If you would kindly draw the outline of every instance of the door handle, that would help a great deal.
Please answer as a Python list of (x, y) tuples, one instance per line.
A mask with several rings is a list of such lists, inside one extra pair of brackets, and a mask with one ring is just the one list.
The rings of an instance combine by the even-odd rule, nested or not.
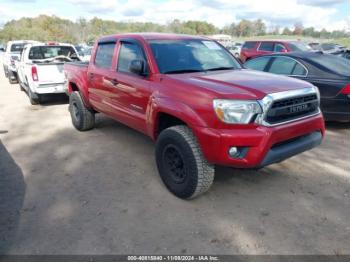
[(110, 82), (113, 83), (111, 84), (115, 86), (119, 84), (118, 80), (114, 79), (111, 79)]

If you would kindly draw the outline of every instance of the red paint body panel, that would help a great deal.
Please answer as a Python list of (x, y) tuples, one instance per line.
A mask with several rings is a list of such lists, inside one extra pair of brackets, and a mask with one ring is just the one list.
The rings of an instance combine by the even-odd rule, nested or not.
[[(157, 131), (159, 115), (163, 113), (173, 116), (183, 121), (192, 129), (198, 140), (206, 158), (211, 163), (243, 168), (252, 168), (258, 166), (266, 154), (273, 145), (317, 130), (324, 134), (324, 123), (322, 115), (319, 115), (298, 121), (273, 127), (260, 126), (255, 124), (243, 125), (232, 125), (224, 123), (217, 118), (213, 108), (213, 100), (219, 98), (223, 99), (256, 100), (264, 98), (268, 94), (285, 91), (305, 88), (313, 85), (306, 82), (286, 77), (252, 71), (246, 69), (172, 75), (164, 75), (160, 74), (154, 57), (147, 41), (151, 39), (186, 39), (199, 37), (157, 34), (124, 34), (104, 37), (98, 41), (113, 41), (117, 43), (115, 48), (112, 67), (108, 69), (97, 68), (94, 63), (96, 44), (88, 67), (80, 66), (73, 64), (66, 64), (65, 69), (69, 85), (69, 92), (73, 92), (73, 86), (77, 87), (81, 93), (87, 106), (146, 134), (155, 140), (158, 135)], [(118, 72), (117, 67), (120, 39), (133, 39), (141, 44), (146, 56), (149, 69), (149, 76), (143, 77)], [(250, 147), (249, 151), (244, 159), (236, 160), (229, 158), (227, 151), (230, 146), (239, 146)], [(115, 79), (118, 84), (112, 84)]]
[[(296, 122), (274, 127), (255, 126), (250, 129), (218, 129), (197, 127), (193, 129), (195, 134), (199, 141), (204, 155), (209, 162), (221, 165), (238, 167), (241, 168), (253, 168), (259, 166), (269, 150), (276, 144), (282, 142), (311, 133), (315, 131), (320, 131), (324, 135), (325, 126), (322, 115), (319, 115), (312, 118), (306, 119)], [(249, 147), (249, 150), (246, 156), (242, 159), (234, 159), (228, 156), (228, 151), (231, 146), (244, 147)]]

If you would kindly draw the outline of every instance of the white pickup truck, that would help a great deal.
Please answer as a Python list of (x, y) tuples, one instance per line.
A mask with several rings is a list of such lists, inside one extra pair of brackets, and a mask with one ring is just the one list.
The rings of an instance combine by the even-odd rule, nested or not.
[(46, 94), (52, 94), (65, 93), (65, 78), (63, 68), (64, 62), (80, 61), (76, 50), (73, 45), (68, 44), (50, 43), (46, 44), (40, 43), (42, 44), (29, 44), (24, 47), (20, 60), (18, 63), (18, 78), (21, 89), (26, 91), (30, 100), (31, 104), (36, 104), (40, 103), (42, 96)]
[(17, 66), (16, 64), (20, 58), (22, 50), (26, 44), (34, 43), (38, 43), (36, 41), (26, 40), (19, 40), (17, 41), (10, 41), (7, 43), (5, 53), (3, 59), (3, 66), (5, 75), (9, 80), (10, 84), (18, 82), (17, 81)]

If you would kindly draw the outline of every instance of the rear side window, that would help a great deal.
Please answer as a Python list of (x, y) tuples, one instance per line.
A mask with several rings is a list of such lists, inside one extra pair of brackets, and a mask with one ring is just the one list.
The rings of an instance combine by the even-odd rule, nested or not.
[(275, 44), (274, 51), (275, 52), (282, 52), (283, 51), (287, 49), (281, 44)]
[(95, 61), (95, 65), (98, 67), (105, 68), (111, 68), (112, 65), (113, 55), (115, 47), (115, 43), (102, 43), (104, 44), (99, 44), (97, 49)]
[(262, 42), (260, 45), (259, 50), (264, 51), (271, 51), (271, 53), (274, 49), (274, 43), (270, 42)]
[(125, 42), (122, 42), (118, 59), (118, 66), (117, 70), (120, 72), (131, 73), (129, 69), (129, 66), (132, 60), (141, 60), (145, 61), (145, 59), (143, 53), (141, 49), (137, 44)]
[(245, 42), (242, 48), (245, 49), (254, 49), (257, 43), (258, 42)]
[(326, 43), (327, 44), (322, 44), (321, 46), (323, 50), (327, 50), (325, 51), (331, 50), (335, 48), (335, 45), (334, 44), (330, 44)]
[(14, 52), (21, 53), (23, 49), (25, 44), (12, 44), (10, 50), (12, 52)]
[(309, 58), (309, 59), (318, 64), (328, 69), (329, 70), (342, 75), (349, 76), (350, 76), (350, 70), (349, 72), (350, 64), (350, 60), (348, 60), (342, 57), (339, 57), (334, 55), (318, 54), (320, 55), (314, 54), (315, 55)]
[(293, 59), (286, 57), (277, 57), (272, 63), (270, 68), (269, 71), (271, 73), (285, 75), (306, 75), (306, 71), (305, 68)]
[(268, 57), (259, 57), (261, 58), (257, 58), (250, 60), (244, 64), (245, 67), (253, 70), (264, 71), (264, 70), (266, 66), (270, 60), (272, 58)]

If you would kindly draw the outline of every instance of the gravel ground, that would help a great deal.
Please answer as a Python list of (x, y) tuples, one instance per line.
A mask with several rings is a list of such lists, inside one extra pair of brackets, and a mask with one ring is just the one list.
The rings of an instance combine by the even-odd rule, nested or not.
[(65, 97), (50, 97), (43, 105), (31, 106), (25, 93), (20, 91), (18, 85), (10, 85), (1, 71), (0, 81), (0, 254), (204, 254), (350, 254), (350, 140), (350, 124), (340, 123), (328, 123), (326, 139), (322, 146), (286, 161), (257, 171), (246, 171), (219, 167), (216, 171), (216, 178), (210, 192), (192, 201), (183, 201), (170, 194), (163, 185), (157, 173), (154, 157), (154, 145), (150, 139), (102, 115), (97, 116), (97, 129), (83, 133), (74, 130), (71, 124)]

